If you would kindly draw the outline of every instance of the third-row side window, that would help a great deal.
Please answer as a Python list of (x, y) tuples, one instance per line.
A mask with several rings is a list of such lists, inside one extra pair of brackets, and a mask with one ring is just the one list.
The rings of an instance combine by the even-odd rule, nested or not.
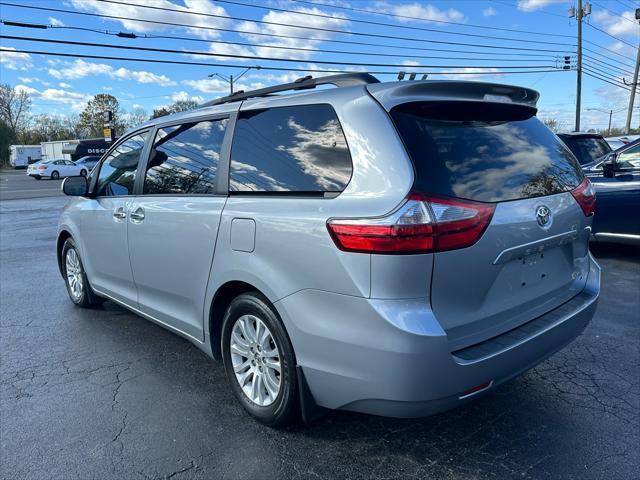
[(320, 104), (256, 110), (240, 113), (235, 129), (231, 156), (229, 189), (231, 193), (236, 192), (249, 193), (253, 192), (315, 194), (343, 191), (351, 177), (352, 165), (344, 134), (333, 108), (329, 105)]
[(216, 186), (216, 177), (221, 150), (228, 119), (212, 120), (160, 128), (157, 132), (147, 167), (144, 184), (144, 194), (214, 194)]

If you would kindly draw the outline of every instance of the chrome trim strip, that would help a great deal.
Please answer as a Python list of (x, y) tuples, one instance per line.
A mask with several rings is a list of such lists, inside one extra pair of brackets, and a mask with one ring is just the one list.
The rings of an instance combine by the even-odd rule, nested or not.
[(159, 325), (174, 333), (178, 334), (199, 345), (205, 345), (205, 343), (193, 336), (157, 319), (154, 317), (143, 312), (136, 308), (131, 306), (120, 300), (114, 298), (110, 295), (93, 288), (94, 292), (98, 295), (107, 298), (143, 318)]

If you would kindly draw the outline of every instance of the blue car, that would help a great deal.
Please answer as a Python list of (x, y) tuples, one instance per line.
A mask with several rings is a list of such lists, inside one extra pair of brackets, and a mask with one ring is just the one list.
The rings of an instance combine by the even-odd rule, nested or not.
[(582, 164), (583, 170), (592, 183), (596, 190), (596, 211), (592, 228), (593, 238), (598, 241), (628, 243), (640, 245), (640, 138), (604, 156), (599, 160)]

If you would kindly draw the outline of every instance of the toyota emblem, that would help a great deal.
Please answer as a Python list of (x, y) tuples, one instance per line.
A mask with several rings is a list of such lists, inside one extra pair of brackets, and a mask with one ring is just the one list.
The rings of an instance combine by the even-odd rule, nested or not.
[(536, 208), (536, 218), (538, 223), (542, 228), (546, 228), (550, 227), (552, 218), (551, 217), (551, 210), (546, 206), (542, 205)]

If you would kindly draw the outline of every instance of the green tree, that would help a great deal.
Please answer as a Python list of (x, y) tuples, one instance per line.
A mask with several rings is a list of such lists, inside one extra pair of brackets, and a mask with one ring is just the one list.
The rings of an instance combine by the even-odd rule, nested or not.
[(13, 134), (10, 127), (3, 121), (5, 120), (0, 119), (0, 167), (4, 167), (9, 165), (9, 146), (13, 143), (14, 139)]
[(113, 115), (112, 125), (117, 135), (121, 135), (125, 129), (125, 125), (122, 119), (123, 112), (121, 110), (117, 98), (109, 94), (96, 94), (87, 104), (87, 105), (80, 115), (78, 126), (84, 136), (95, 137), (99, 137), (103, 136), (104, 117), (105, 112), (111, 111)]
[(154, 118), (179, 112), (193, 109), (198, 107), (198, 102), (194, 100), (191, 99), (187, 100), (179, 100), (168, 106), (163, 106), (153, 110), (152, 118)]

